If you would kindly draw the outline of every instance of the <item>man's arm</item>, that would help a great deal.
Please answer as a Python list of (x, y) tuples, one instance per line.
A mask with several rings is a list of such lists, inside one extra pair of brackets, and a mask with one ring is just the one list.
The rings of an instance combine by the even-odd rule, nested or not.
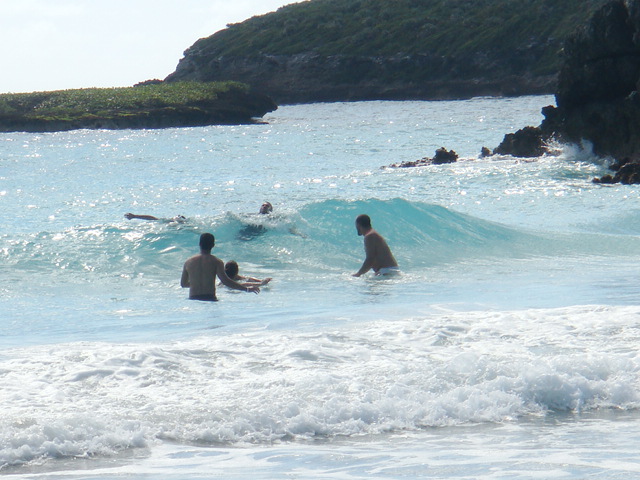
[(226, 273), (224, 269), (224, 263), (218, 259), (219, 263), (217, 267), (217, 275), (222, 284), (230, 288), (258, 294), (260, 291), (259, 286), (246, 284), (246, 285), (241, 284), (229, 278)]
[(241, 280), (244, 280), (244, 285), (255, 285), (262, 286), (267, 284), (273, 279), (270, 277), (268, 277), (262, 280), (254, 277), (240, 277)]
[(364, 237), (365, 255), (365, 259), (361, 267), (357, 273), (353, 274), (353, 276), (358, 277), (366, 273), (373, 267), (375, 256), (375, 244), (374, 240), (373, 235), (367, 235)]
[(183, 269), (180, 283), (182, 288), (186, 288), (190, 287), (190, 284), (188, 272), (186, 266), (186, 262), (183, 268)]
[(152, 220), (158, 220), (158, 218), (154, 216), (148, 215), (139, 215), (130, 213), (126, 213), (128, 214), (125, 214), (125, 218), (129, 219), (133, 219)]

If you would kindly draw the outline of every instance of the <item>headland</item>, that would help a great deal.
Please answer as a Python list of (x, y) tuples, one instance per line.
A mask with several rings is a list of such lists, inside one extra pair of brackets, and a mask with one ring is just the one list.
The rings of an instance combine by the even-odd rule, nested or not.
[(251, 123), (268, 112), (276, 110), (277, 106), (272, 100), (264, 95), (252, 92), (248, 86), (235, 82), (188, 82), (168, 83), (152, 81), (126, 88), (95, 88), (0, 95), (0, 132), (46, 132), (82, 129), (126, 129), (159, 128)]
[(607, 0), (529, 0), (525, 2), (508, 0), (443, 1), (397, 0), (314, 0), (287, 5), (269, 14), (254, 17), (199, 40), (187, 49), (175, 72), (165, 78), (167, 82), (188, 80), (203, 81), (233, 80), (248, 84), (256, 91), (266, 94), (280, 104), (368, 100), (422, 100), (461, 99), (482, 96), (511, 96), (554, 93), (561, 64), (561, 53), (565, 39)]

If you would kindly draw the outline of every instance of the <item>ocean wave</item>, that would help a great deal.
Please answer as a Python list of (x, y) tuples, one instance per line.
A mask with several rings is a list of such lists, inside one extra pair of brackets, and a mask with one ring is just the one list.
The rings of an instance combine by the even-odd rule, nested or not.
[(638, 251), (638, 237), (627, 235), (618, 236), (588, 233), (562, 234), (518, 229), (457, 212), (442, 206), (399, 199), (385, 200), (370, 199), (357, 201), (329, 200), (309, 203), (296, 210), (286, 210), (270, 215), (259, 215), (226, 213), (219, 216), (188, 219), (187, 223), (125, 221), (113, 224), (72, 227), (62, 231), (16, 236), (5, 239), (5, 245), (0, 251), (1, 267), (8, 272), (18, 270), (43, 274), (67, 275), (69, 279), (92, 282), (106, 277), (137, 278), (144, 275), (150, 278), (162, 278), (169, 270), (173, 276), (187, 257), (197, 252), (198, 236), (205, 231), (213, 232), (216, 237), (215, 254), (226, 260), (232, 259), (274, 270), (293, 270), (314, 273), (343, 271), (346, 265), (355, 265), (361, 261), (362, 244), (355, 231), (354, 220), (359, 213), (369, 213), (375, 227), (387, 240), (404, 270), (420, 269), (443, 265), (487, 261), (503, 261), (508, 258), (526, 258), (585, 255), (628, 255)]
[(539, 417), (555, 412), (585, 413), (602, 410), (634, 410), (640, 408), (640, 361), (636, 347), (636, 333), (640, 312), (637, 307), (584, 306), (551, 310), (449, 313), (335, 328), (330, 331), (250, 331), (161, 344), (111, 344), (89, 343), (66, 344), (64, 348), (34, 347), (5, 351), (0, 363), (5, 401), (0, 427), (0, 469), (53, 458), (109, 456), (133, 449), (150, 448), (160, 442), (235, 446), (380, 434), (468, 424), (512, 422), (527, 416)]
[(229, 213), (216, 217), (189, 219), (187, 224), (133, 221), (110, 224), (72, 227), (62, 231), (17, 236), (9, 239), (0, 253), (4, 267), (41, 272), (51, 271), (113, 274), (134, 277), (142, 272), (153, 273), (168, 267), (173, 268), (196, 250), (199, 233), (206, 231), (213, 232), (217, 240), (216, 252), (225, 258), (240, 257), (252, 262), (267, 262), (275, 266), (282, 263), (288, 266), (298, 264), (320, 268), (343, 268), (344, 263), (360, 256), (361, 246), (354, 227), (354, 218), (361, 213), (369, 213), (376, 228), (384, 235), (399, 257), (410, 259), (404, 263), (423, 265), (462, 256), (484, 256), (492, 253), (501, 255), (535, 245), (537, 240), (533, 235), (458, 213), (439, 206), (397, 199), (388, 201), (377, 200), (357, 201), (330, 200), (305, 205), (298, 211), (288, 211), (271, 215), (241, 215)]

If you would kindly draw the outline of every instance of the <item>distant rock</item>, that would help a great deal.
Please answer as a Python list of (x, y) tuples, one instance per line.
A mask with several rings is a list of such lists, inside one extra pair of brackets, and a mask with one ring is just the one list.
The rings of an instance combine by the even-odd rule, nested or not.
[[(476, 66), (476, 70), (484, 70), (471, 78), (447, 78), (454, 75), (452, 63), (464, 62), (461, 60), (449, 60), (429, 54), (380, 56), (366, 55), (321, 55), (314, 53), (303, 53), (292, 55), (276, 55), (258, 54), (247, 57), (222, 56), (209, 59), (204, 52), (192, 47), (180, 62), (176, 71), (167, 77), (166, 81), (198, 80), (206, 81), (231, 79), (245, 83), (273, 98), (279, 104), (289, 104), (346, 101), (381, 100), (431, 100), (468, 98), (480, 96), (511, 96), (551, 93), (556, 86), (557, 76), (552, 74), (543, 76), (520, 76), (512, 72), (506, 75), (499, 75), (490, 65)], [(439, 75), (429, 78), (436, 71)]]
[(403, 163), (389, 165), (389, 168), (404, 168), (417, 167), (431, 165), (440, 165), (444, 164), (455, 163), (459, 158), (456, 152), (452, 150), (448, 150), (443, 147), (436, 150), (434, 157), (430, 158), (425, 157), (419, 160), (402, 162)]
[(547, 150), (545, 141), (542, 135), (542, 130), (538, 127), (527, 126), (514, 133), (507, 134), (499, 146), (493, 150), (493, 154), (507, 154), (519, 157), (538, 157), (543, 155)]
[(432, 163), (436, 165), (452, 163), (455, 163), (459, 158), (456, 152), (452, 150), (448, 150), (442, 147), (435, 151), (435, 155), (432, 159)]
[(616, 171), (615, 175), (605, 175), (600, 178), (594, 178), (592, 183), (609, 184), (613, 184), (617, 183), (626, 184), (640, 184), (640, 163), (634, 162), (628, 159), (621, 164), (615, 164), (611, 166), (612, 170)]

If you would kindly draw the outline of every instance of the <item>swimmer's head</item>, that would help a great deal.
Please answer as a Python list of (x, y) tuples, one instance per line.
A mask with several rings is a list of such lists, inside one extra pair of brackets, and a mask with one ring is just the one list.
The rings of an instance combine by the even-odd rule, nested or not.
[(261, 206), (259, 212), (261, 214), (268, 214), (272, 212), (273, 211), (273, 207), (271, 203), (269, 202), (264, 202)]
[(365, 214), (362, 214), (357, 217), (355, 222), (358, 235), (362, 235), (373, 227), (371, 225), (371, 220), (369, 216)]
[(185, 223), (186, 221), (186, 217), (182, 215), (178, 215), (174, 217), (173, 218), (172, 220), (177, 223)]
[(233, 279), (238, 275), (239, 271), (239, 267), (237, 263), (238, 262), (231, 260), (233, 261), (228, 261), (225, 265), (225, 272), (228, 277), (232, 279)]

